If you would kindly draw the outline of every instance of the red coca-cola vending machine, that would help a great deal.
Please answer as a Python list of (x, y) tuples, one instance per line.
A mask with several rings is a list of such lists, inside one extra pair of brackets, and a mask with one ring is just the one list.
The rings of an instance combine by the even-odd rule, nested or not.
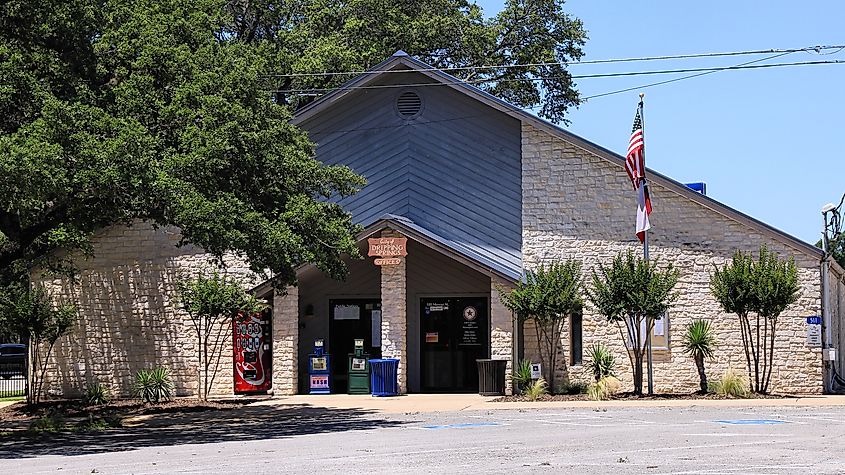
[(269, 309), (267, 311), (251, 314), (238, 314), (233, 323), (234, 375), (234, 390), (236, 394), (261, 393), (268, 391), (272, 386), (272, 343), (271, 313)]

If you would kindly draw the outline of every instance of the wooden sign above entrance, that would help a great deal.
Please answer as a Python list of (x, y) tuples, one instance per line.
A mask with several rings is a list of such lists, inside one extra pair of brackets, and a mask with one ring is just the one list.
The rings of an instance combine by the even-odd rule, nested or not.
[(387, 238), (369, 238), (368, 241), (369, 247), (368, 256), (387, 257), (407, 256), (407, 238), (401, 237), (389, 237)]
[(378, 266), (382, 266), (399, 265), (402, 261), (398, 258), (378, 258), (374, 260), (374, 264)]

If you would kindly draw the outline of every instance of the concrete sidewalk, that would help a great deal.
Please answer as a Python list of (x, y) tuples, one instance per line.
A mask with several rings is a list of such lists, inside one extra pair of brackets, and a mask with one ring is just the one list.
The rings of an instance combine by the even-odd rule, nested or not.
[(693, 399), (586, 401), (522, 402), (492, 402), (496, 397), (486, 397), (473, 394), (412, 394), (394, 397), (374, 397), (367, 395), (303, 395), (273, 398), (254, 403), (253, 406), (303, 406), (344, 409), (358, 409), (383, 413), (414, 413), (476, 411), (499, 409), (555, 409), (578, 408), (644, 407), (650, 408), (667, 407), (745, 407), (845, 406), (845, 395), (824, 395), (777, 399)]

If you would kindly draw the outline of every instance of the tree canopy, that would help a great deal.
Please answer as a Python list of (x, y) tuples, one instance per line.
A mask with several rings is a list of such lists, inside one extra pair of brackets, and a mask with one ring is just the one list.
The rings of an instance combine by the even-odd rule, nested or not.
[(220, 1), (179, 2), (174, 0), (54, 1), (12, 1), (4, 4), (0, 30), (0, 73), (5, 79), (0, 95), (0, 268), (6, 275), (53, 257), (54, 248), (89, 250), (89, 235), (101, 227), (143, 219), (180, 228), (183, 242), (198, 245), (218, 257), (230, 251), (246, 256), (254, 270), (272, 269), (279, 282), (292, 282), (296, 265), (311, 261), (335, 277), (343, 274), (342, 254), (357, 252), (350, 215), (325, 198), (354, 192), (364, 181), (346, 167), (326, 166), (313, 159), (313, 146), (302, 132), (289, 124), (289, 109), (272, 102), (261, 84), (261, 75), (272, 67), (260, 45), (250, 45), (222, 33), (229, 23)]
[[(520, 106), (542, 106), (542, 115), (559, 121), (579, 99), (565, 66), (557, 63), (579, 58), (586, 36), (581, 23), (563, 12), (561, 0), (509, 0), (497, 17), (485, 19), (480, 8), (464, 0), (353, 1), (141, 0), (9, 0), (0, 7), (0, 207), (0, 271), (5, 280), (35, 265), (66, 266), (56, 249), (91, 251), (89, 237), (98, 229), (139, 219), (180, 228), (183, 242), (198, 245), (218, 257), (230, 252), (245, 256), (254, 270), (272, 270), (278, 284), (293, 282), (297, 265), (310, 261), (333, 277), (344, 277), (343, 254), (358, 254), (351, 219), (331, 198), (356, 192), (365, 182), (346, 167), (325, 165), (313, 159), (314, 149), (305, 134), (289, 123), (292, 111), (315, 97), (280, 90), (336, 87), (350, 76), (278, 76), (303, 73), (362, 70), (402, 49), (439, 68), (474, 67), (451, 72)], [(475, 68), (487, 65), (515, 66), (506, 68)]]
[(352, 75), (323, 75), (318, 73), (360, 71), (372, 67), (400, 49), (433, 66), (471, 83), (518, 106), (537, 108), (540, 115), (551, 120), (566, 122), (567, 109), (579, 103), (573, 80), (564, 63), (580, 59), (587, 36), (581, 21), (564, 12), (564, 0), (506, 0), (501, 12), (487, 19), (481, 8), (470, 0), (404, 0), (400, 1), (366, 0), (339, 2), (328, 0), (231, 0), (228, 4), (233, 20), (231, 33), (246, 42), (264, 41), (272, 51), (278, 66), (268, 82), (277, 93), (278, 102), (300, 106), (315, 99), (313, 94), (303, 95), (283, 91), (321, 91), (341, 85)]

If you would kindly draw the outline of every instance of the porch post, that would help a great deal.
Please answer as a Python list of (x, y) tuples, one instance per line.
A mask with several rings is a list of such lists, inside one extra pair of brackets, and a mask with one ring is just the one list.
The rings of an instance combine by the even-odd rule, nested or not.
[(284, 295), (279, 291), (274, 292), (272, 329), (273, 337), (272, 357), (273, 367), (273, 381), (272, 386), (274, 395), (295, 395), (298, 391), (297, 383), (298, 379), (298, 360), (299, 318), (298, 287), (288, 286)]
[[(381, 297), (382, 309), (381, 332), (381, 350), (383, 358), (395, 358), (399, 360), (397, 379), (398, 377), (399, 392), (403, 394), (407, 392), (407, 340), (406, 261), (404, 257), (400, 257), (400, 263), (396, 265), (387, 265), (381, 266)], [(381, 237), (403, 237), (398, 232), (391, 230), (386, 230), (381, 233)]]
[(493, 275), (491, 279), (490, 302), (491, 346), (491, 358), (497, 360), (507, 360), (505, 379), (505, 393), (509, 395), (513, 394), (512, 382), (513, 358), (515, 347), (513, 316), (510, 310), (505, 307), (500, 298), (499, 289), (507, 291), (514, 287), (511, 283), (497, 276)]

